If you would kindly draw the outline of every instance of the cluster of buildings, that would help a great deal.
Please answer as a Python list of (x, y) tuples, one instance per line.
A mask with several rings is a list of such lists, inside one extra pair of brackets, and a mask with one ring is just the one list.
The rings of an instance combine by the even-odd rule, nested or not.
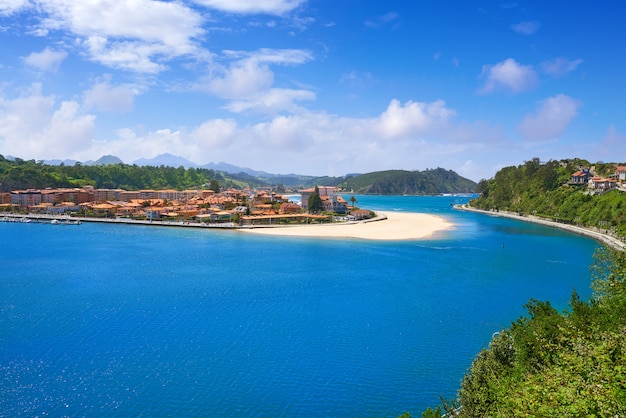
[[(205, 189), (199, 190), (150, 190), (130, 191), (118, 189), (96, 189), (88, 186), (80, 188), (17, 190), (0, 194), (0, 211), (23, 211), (51, 215), (74, 213), (82, 216), (155, 220), (168, 220), (207, 222), (237, 222), (245, 224), (268, 223), (285, 221), (292, 222), (304, 222), (328, 220), (327, 215), (306, 214), (308, 199), (315, 189), (302, 190), (302, 203), (293, 202), (287, 197), (268, 190), (236, 189), (228, 189), (217, 192)], [(338, 193), (338, 189), (334, 187), (320, 186), (319, 192), (325, 211), (345, 215), (348, 211), (347, 202)]]
[(594, 176), (589, 169), (580, 170), (574, 173), (570, 177), (570, 184), (577, 185), (587, 185), (588, 188), (598, 192), (608, 191), (619, 187), (622, 183), (626, 181), (626, 166), (621, 165), (616, 167), (614, 174), (609, 177)]

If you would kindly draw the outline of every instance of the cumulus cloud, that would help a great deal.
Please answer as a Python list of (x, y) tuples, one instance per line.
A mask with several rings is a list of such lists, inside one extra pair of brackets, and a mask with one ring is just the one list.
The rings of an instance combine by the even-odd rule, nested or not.
[(425, 133), (437, 128), (445, 127), (450, 120), (456, 116), (456, 112), (445, 107), (445, 103), (441, 100), (430, 103), (423, 103), (410, 101), (401, 106), (399, 101), (394, 99), (390, 103), (386, 111), (384, 111), (374, 124), (375, 130), (384, 138), (404, 138)]
[(295, 9), (307, 0), (220, 0), (192, 0), (196, 3), (211, 8), (231, 13), (244, 14), (248, 14), (261, 13), (275, 15), (282, 15)]
[(518, 126), (518, 129), (525, 139), (536, 141), (540, 141), (554, 139), (560, 137), (574, 118), (578, 115), (578, 111), (582, 105), (581, 102), (563, 94), (559, 94), (539, 102), (536, 110), (532, 113), (525, 116)]
[(192, 137), (198, 141), (198, 146), (201, 148), (207, 147), (212, 148), (220, 148), (232, 142), (237, 132), (237, 123), (231, 119), (213, 119), (205, 122), (192, 131)]
[(527, 35), (531, 35), (535, 33), (539, 30), (540, 26), (539, 22), (533, 21), (524, 21), (511, 25), (511, 29), (516, 32), (520, 34)]
[(561, 77), (566, 75), (570, 72), (574, 71), (584, 60), (581, 59), (570, 60), (566, 58), (560, 57), (550, 60), (546, 61), (541, 64), (541, 68), (543, 72), (549, 75), (556, 77)]
[(127, 112), (133, 110), (134, 106), (134, 97), (140, 94), (140, 89), (136, 86), (128, 84), (124, 84), (112, 85), (110, 77), (106, 77), (93, 85), (89, 90), (85, 91), (83, 100), (84, 106), (88, 109), (95, 109), (108, 112)]
[(95, 127), (95, 116), (82, 113), (79, 104), (73, 101), (65, 101), (58, 104), (54, 96), (46, 96), (42, 94), (40, 85), (33, 85), (29, 91), (21, 97), (10, 99), (0, 97), (0, 147), (6, 154), (24, 155), (30, 158), (65, 158), (89, 147), (93, 138)]
[(513, 59), (510, 58), (494, 65), (483, 65), (482, 76), (486, 78), (486, 82), (479, 92), (484, 93), (488, 93), (500, 90), (505, 90), (517, 93), (532, 89), (537, 85), (537, 76), (535, 70), (530, 66), (525, 66), (520, 64)]
[(179, 2), (167, 2), (148, 0), (101, 0), (85, 1), (63, 0), (37, 0), (37, 8), (44, 12), (46, 17), (41, 17), (36, 32), (42, 35), (57, 30), (67, 31), (77, 38), (77, 45), (82, 46), (92, 60), (111, 67), (140, 72), (151, 73), (161, 71), (166, 67), (158, 61), (199, 53), (195, 39), (204, 33), (201, 27), (203, 19), (197, 12)]
[(34, 52), (24, 58), (24, 63), (40, 71), (49, 72), (57, 72), (62, 62), (67, 56), (67, 52), (63, 51), (56, 51), (46, 47), (42, 52)]
[(347, 170), (383, 169), (400, 164), (405, 167), (431, 167), (433, 155), (464, 154), (473, 146), (470, 141), (453, 139), (456, 134), (451, 124), (457, 112), (446, 107), (444, 102), (407, 102), (403, 104), (394, 99), (378, 116), (367, 118), (349, 118), (322, 112), (314, 112), (302, 109), (297, 113), (289, 115), (276, 115), (265, 121), (249, 124), (242, 124), (231, 119), (209, 119), (194, 127), (175, 130), (163, 129), (141, 134), (130, 129), (118, 130), (116, 140), (104, 142), (93, 141), (92, 155), (115, 154), (128, 161), (144, 156), (170, 152), (201, 163), (223, 158), (234, 164), (271, 169), (279, 159), (282, 166), (294, 172), (307, 173), (317, 170), (327, 170), (333, 172), (335, 165), (342, 175)]
[(294, 65), (303, 63), (313, 58), (309, 52), (301, 50), (282, 50), (262, 49), (253, 53), (245, 53), (230, 51), (225, 53), (226, 58), (235, 58), (228, 66), (216, 69), (214, 74), (207, 78), (205, 89), (218, 97), (231, 100), (225, 107), (234, 112), (252, 111), (271, 114), (284, 110), (293, 110), (297, 108), (293, 102), (304, 100), (315, 100), (315, 94), (309, 90), (278, 88), (273, 87), (274, 81), (274, 73), (269, 65)]

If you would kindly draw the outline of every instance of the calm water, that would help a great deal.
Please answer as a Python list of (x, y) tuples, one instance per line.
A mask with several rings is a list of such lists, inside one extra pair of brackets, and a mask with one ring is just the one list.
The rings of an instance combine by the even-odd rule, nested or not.
[(357, 196), (359, 206), (375, 209), (429, 212), (449, 217), (457, 226), (428, 240), (407, 242), (372, 242), (355, 240), (267, 237), (229, 231), (90, 224), (76, 226), (0, 223), (0, 416), (315, 416), (394, 417), (407, 410), (417, 417), (425, 407), (438, 405), (439, 395), (452, 397), (474, 355), (486, 345), (492, 335), (524, 313), (523, 306), (531, 297), (550, 301), (560, 309), (565, 309), (573, 288), (585, 297), (589, 296), (589, 268), (596, 242), (548, 227), (454, 211), (449, 205), (459, 198)]

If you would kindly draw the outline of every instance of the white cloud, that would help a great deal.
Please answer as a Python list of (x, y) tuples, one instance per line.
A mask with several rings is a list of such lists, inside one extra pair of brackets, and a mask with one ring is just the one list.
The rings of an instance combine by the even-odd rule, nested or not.
[(10, 15), (30, 5), (28, 0), (0, 0), (0, 15)]
[(534, 88), (537, 83), (537, 76), (532, 66), (525, 66), (518, 63), (513, 59), (510, 58), (494, 65), (484, 65), (481, 76), (486, 77), (486, 82), (479, 92), (484, 93), (488, 93), (499, 90), (506, 90), (517, 93)]
[(99, 0), (85, 1), (63, 0), (39, 0), (38, 5), (46, 14), (48, 18), (42, 18), (38, 31), (45, 34), (50, 31), (61, 30), (68, 31), (78, 38), (78, 44), (84, 47), (92, 60), (111, 67), (150, 73), (158, 72), (166, 68), (159, 61), (192, 54), (200, 53), (194, 39), (202, 35), (202, 17), (192, 9), (179, 2), (167, 2), (148, 0)]
[(531, 140), (538, 141), (554, 139), (560, 137), (571, 122), (578, 114), (578, 110), (582, 106), (581, 102), (563, 94), (559, 94), (539, 102), (538, 107), (534, 113), (525, 116), (518, 126), (518, 128), (524, 138)]
[(365, 22), (365, 26), (373, 29), (377, 29), (382, 27), (396, 20), (400, 16), (394, 12), (389, 12), (385, 14), (374, 18)]
[(511, 29), (516, 32), (520, 34), (526, 35), (530, 35), (535, 33), (539, 30), (540, 26), (539, 22), (533, 21), (523, 21), (516, 24), (511, 25)]
[(49, 48), (45, 48), (42, 52), (34, 52), (24, 58), (24, 62), (29, 66), (41, 71), (57, 72), (62, 62), (67, 56), (67, 52), (63, 51), (55, 51)]
[(246, 98), (256, 94), (260, 91), (268, 89), (272, 86), (274, 79), (274, 74), (266, 63), (251, 58), (231, 64), (230, 68), (222, 70), (223, 75), (212, 78), (208, 84), (209, 91), (219, 97), (230, 99)]
[(541, 66), (542, 71), (547, 74), (555, 77), (559, 77), (567, 75), (570, 72), (574, 71), (583, 61), (582, 59), (570, 60), (566, 58), (560, 57), (552, 60), (549, 60), (542, 63)]
[(41, 92), (41, 85), (34, 85), (24, 96), (13, 99), (0, 98), (0, 147), (4, 153), (31, 158), (43, 159), (52, 158), (65, 158), (89, 147), (93, 138), (95, 126), (95, 116), (81, 113), (79, 104), (73, 101), (66, 101), (57, 106), (54, 96), (44, 96)]
[(95, 109), (110, 112), (127, 112), (133, 110), (134, 106), (134, 97), (140, 94), (140, 89), (136, 86), (128, 84), (123, 84), (115, 85), (111, 84), (110, 77), (106, 77), (99, 81), (89, 90), (85, 91), (83, 100), (84, 104), (87, 109)]
[(281, 111), (295, 112), (300, 108), (293, 102), (300, 101), (312, 101), (316, 99), (315, 93), (307, 90), (298, 90), (290, 89), (272, 88), (255, 97), (245, 100), (233, 101), (225, 106), (229, 110), (238, 113), (248, 111), (252, 111), (256, 113), (267, 114), (273, 115)]
[(252, 53), (245, 53), (228, 51), (224, 54), (228, 58), (235, 58), (228, 68), (220, 68), (215, 71), (220, 75), (212, 75), (206, 82), (206, 89), (211, 93), (219, 97), (232, 100), (232, 102), (225, 107), (234, 112), (240, 112), (250, 110), (262, 113), (275, 113), (282, 110), (295, 110), (294, 101), (309, 100), (315, 100), (315, 94), (310, 91), (299, 89), (273, 88), (274, 80), (274, 73), (270, 68), (270, 64), (286, 65), (301, 64), (313, 58), (309, 52), (300, 50), (279, 50), (263, 49)]
[[(274, 171), (278, 160), (284, 169), (299, 173), (314, 174), (320, 170), (342, 174), (349, 171), (384, 169), (391, 167), (430, 167), (434, 165), (432, 156), (466, 155), (467, 150), (474, 146), (466, 137), (461, 140), (453, 139), (457, 134), (450, 126), (456, 112), (447, 108), (442, 101), (427, 103), (409, 101), (403, 104), (393, 99), (387, 108), (378, 117), (366, 118), (348, 118), (322, 112), (313, 112), (301, 109), (293, 115), (277, 115), (266, 121), (244, 125), (230, 119), (209, 119), (195, 127), (183, 128), (175, 131), (164, 129), (142, 134), (129, 129), (118, 130), (118, 140), (103, 142), (94, 142), (91, 153), (97, 156), (107, 154), (117, 155), (125, 161), (165, 152), (170, 152), (200, 163), (223, 160), (239, 165), (251, 166)], [(394, 146), (388, 146), (391, 139)]]
[(231, 119), (213, 119), (205, 122), (196, 128), (192, 133), (192, 137), (198, 141), (196, 145), (200, 148), (219, 148), (229, 144), (233, 141), (237, 132), (237, 123)]
[(282, 15), (295, 9), (307, 0), (192, 0), (196, 3), (211, 8), (231, 13), (244, 14), (252, 14), (259, 13), (275, 15)]
[(390, 103), (387, 109), (378, 119), (374, 125), (376, 132), (380, 134), (383, 138), (405, 138), (423, 134), (439, 128), (445, 127), (451, 119), (456, 116), (456, 111), (445, 108), (445, 103), (440, 100), (430, 103), (424, 103), (409, 101), (403, 106), (399, 101), (394, 99)]

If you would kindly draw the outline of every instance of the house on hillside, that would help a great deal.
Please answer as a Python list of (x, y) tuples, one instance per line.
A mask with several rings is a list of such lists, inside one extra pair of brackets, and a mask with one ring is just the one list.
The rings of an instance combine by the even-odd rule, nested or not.
[(589, 179), (589, 188), (602, 192), (610, 190), (616, 188), (618, 185), (618, 180), (611, 178), (604, 178), (595, 176)]
[(572, 184), (577, 185), (581, 185), (588, 184), (590, 175), (589, 173), (589, 169), (583, 169), (585, 170), (578, 171), (574, 173), (570, 176), (570, 180), (569, 183)]
[(626, 181), (626, 166), (622, 165), (620, 165), (616, 167), (615, 174), (617, 179), (621, 182)]

